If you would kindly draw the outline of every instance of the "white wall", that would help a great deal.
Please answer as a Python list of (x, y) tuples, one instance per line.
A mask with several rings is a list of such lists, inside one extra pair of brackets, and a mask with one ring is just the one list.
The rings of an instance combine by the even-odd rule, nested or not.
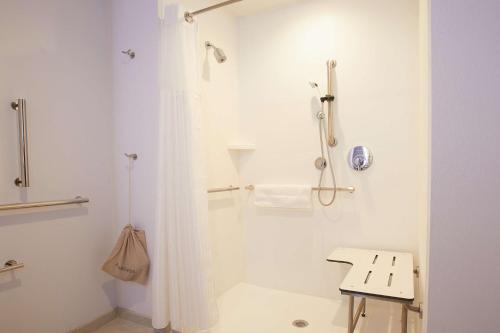
[[(128, 160), (124, 157), (124, 153), (138, 153), (138, 160), (134, 162), (132, 178), (132, 222), (135, 228), (145, 229), (150, 257), (154, 251), (155, 195), (156, 189), (157, 139), (158, 99), (159, 92), (157, 75), (158, 71), (159, 22), (157, 12), (157, 2), (153, 0), (113, 0), (113, 44), (112, 48), (113, 66), (113, 114), (115, 134), (114, 139), (114, 170), (116, 182), (116, 205), (117, 227), (114, 231), (114, 238), (118, 237), (119, 232), (128, 222)], [(152, 301), (150, 280), (146, 286), (118, 281), (117, 287), (118, 295), (118, 305), (146, 316), (150, 316)], [(131, 60), (120, 52), (129, 48), (136, 52), (136, 58)]]
[[(0, 106), (0, 202), (9, 202), (49, 200), (88, 196), (91, 201), (87, 208), (44, 209), (0, 216), (0, 266), (8, 259), (16, 259), (25, 263), (26, 267), (13, 274), (1, 274), (0, 279), (0, 323), (2, 332), (17, 332), (62, 333), (86, 323), (111, 310), (116, 304), (113, 280), (99, 269), (111, 249), (113, 234), (113, 204), (111, 91), (110, 24), (111, 13), (107, 2), (98, 0), (80, 1), (53, 0), (47, 1), (7, 1), (0, 4)], [(11, 101), (20, 97), (27, 99), (31, 182), (30, 189), (19, 189), (12, 184), (18, 174), (17, 125), (16, 115), (9, 107)]]
[[(204, 115), (204, 126), (207, 175), (207, 184), (209, 188), (225, 187), (239, 184), (238, 163), (239, 156), (237, 152), (229, 152), (227, 148), (228, 144), (236, 142), (238, 138), (238, 54), (237, 50), (238, 40), (235, 17), (224, 10), (218, 10), (200, 16), (196, 18), (199, 27), (200, 65), (202, 80), (201, 90), (202, 108)], [(244, 226), (240, 214), (240, 197), (237, 192), (210, 193), (208, 202), (209, 208), (209, 224), (212, 248), (212, 254), (216, 293), (218, 295), (244, 280), (246, 262), (244, 250)], [(213, 50), (206, 52), (204, 45), (205, 41), (210, 41), (218, 47), (222, 48), (228, 57), (226, 63), (218, 64), (213, 55)], [(198, 8), (203, 4), (190, 4), (189, 9)]]
[(500, 96), (498, 92), (500, 78), (498, 34), (500, 30), (498, 16), (500, 2), (492, 0), (482, 1), (461, 0), (457, 1), (431, 1), (432, 135), (431, 202), (429, 276), (428, 333), (455, 332), (499, 332), (500, 318), (497, 313), (497, 299), (499, 294), (500, 268), (498, 264), (500, 226), (497, 202), (500, 195), (500, 179), (497, 174), (500, 164), (498, 151), (500, 112)]
[(427, 316), (427, 286), (428, 264), (429, 222), (429, 201), (430, 179), (430, 126), (429, 122), (430, 116), (430, 99), (429, 92), (430, 88), (429, 59), (429, 5), (428, 0), (419, 0), (419, 46), (420, 50), (419, 55), (419, 109), (417, 122), (418, 126), (418, 196), (418, 262), (416, 263), (419, 267), (420, 272), (418, 280), (418, 302), (424, 304), (424, 313), (423, 320), (419, 322), (423, 333), (425, 331)]
[[(336, 78), (336, 135), (340, 144), (334, 149), (334, 161), (338, 186), (356, 186), (355, 194), (340, 193), (333, 207), (322, 208), (314, 198), (314, 210), (307, 212), (261, 209), (254, 208), (251, 194), (245, 194), (244, 218), (247, 232), (247, 280), (257, 285), (325, 297), (340, 297), (338, 287), (347, 268), (326, 262), (325, 258), (335, 248), (341, 246), (409, 251), (417, 254), (418, 178), (417, 168), (418, 58), (418, 3), (414, 1), (327, 1), (302, 1), (270, 11), (242, 18), (239, 23), (239, 79), (240, 103), (238, 108), (241, 137), (257, 144), (256, 152), (243, 154), (240, 160), (241, 184), (317, 184), (319, 175), (313, 163), (320, 154), (317, 120), (315, 116), (319, 103), (307, 81), (317, 81), (324, 92), (326, 88), (326, 59), (337, 59)], [(362, 174), (349, 169), (346, 161), (349, 148), (359, 144), (368, 146), (374, 154), (374, 165)]]

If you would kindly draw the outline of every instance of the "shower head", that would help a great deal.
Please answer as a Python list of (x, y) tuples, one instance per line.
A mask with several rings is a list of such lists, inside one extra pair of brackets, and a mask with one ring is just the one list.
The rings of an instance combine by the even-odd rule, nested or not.
[(318, 84), (315, 82), (309, 81), (309, 83), (311, 87), (312, 88), (317, 90), (319, 97), (323, 96), (322, 95), (321, 91)]
[(222, 49), (218, 48), (215, 48), (214, 51), (214, 55), (216, 59), (219, 63), (222, 63), (226, 61), (227, 59), (227, 57)]
[(217, 47), (213, 44), (210, 42), (209, 41), (205, 42), (206, 49), (213, 48), (214, 50), (214, 56), (219, 63), (223, 63), (227, 60), (227, 56), (225, 54), (223, 50)]

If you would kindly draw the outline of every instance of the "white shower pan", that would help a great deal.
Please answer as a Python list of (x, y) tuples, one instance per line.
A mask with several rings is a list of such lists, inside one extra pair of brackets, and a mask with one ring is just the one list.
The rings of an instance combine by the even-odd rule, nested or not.
[[(211, 333), (342, 333), (347, 333), (347, 301), (324, 298), (260, 287), (244, 283), (240, 283), (223, 294), (218, 298), (219, 314), (219, 323), (211, 329)], [(391, 333), (400, 331), (400, 307), (394, 306), (389, 303), (378, 304), (367, 301), (367, 317), (361, 319), (355, 332), (366, 333)], [(412, 315), (408, 321), (408, 332), (415, 332), (415, 321)], [(292, 324), (296, 320), (305, 320), (309, 324), (305, 327), (297, 327)]]

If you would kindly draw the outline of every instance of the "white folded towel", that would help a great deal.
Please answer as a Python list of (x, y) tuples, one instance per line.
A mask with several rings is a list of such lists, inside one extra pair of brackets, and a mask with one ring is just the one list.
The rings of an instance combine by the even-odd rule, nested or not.
[(312, 189), (311, 186), (297, 185), (255, 185), (255, 194), (254, 205), (261, 207), (306, 209), (311, 208), (312, 205), (311, 200), (311, 193)]

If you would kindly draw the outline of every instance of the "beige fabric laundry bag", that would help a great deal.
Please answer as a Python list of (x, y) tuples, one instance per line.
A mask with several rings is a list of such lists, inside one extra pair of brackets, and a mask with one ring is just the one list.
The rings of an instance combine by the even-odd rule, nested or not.
[(141, 284), (145, 284), (148, 276), (150, 263), (147, 251), (145, 231), (141, 230), (135, 230), (132, 225), (128, 224), (122, 231), (118, 240), (109, 257), (103, 265), (101, 269), (116, 278), (125, 281), (133, 281)]

